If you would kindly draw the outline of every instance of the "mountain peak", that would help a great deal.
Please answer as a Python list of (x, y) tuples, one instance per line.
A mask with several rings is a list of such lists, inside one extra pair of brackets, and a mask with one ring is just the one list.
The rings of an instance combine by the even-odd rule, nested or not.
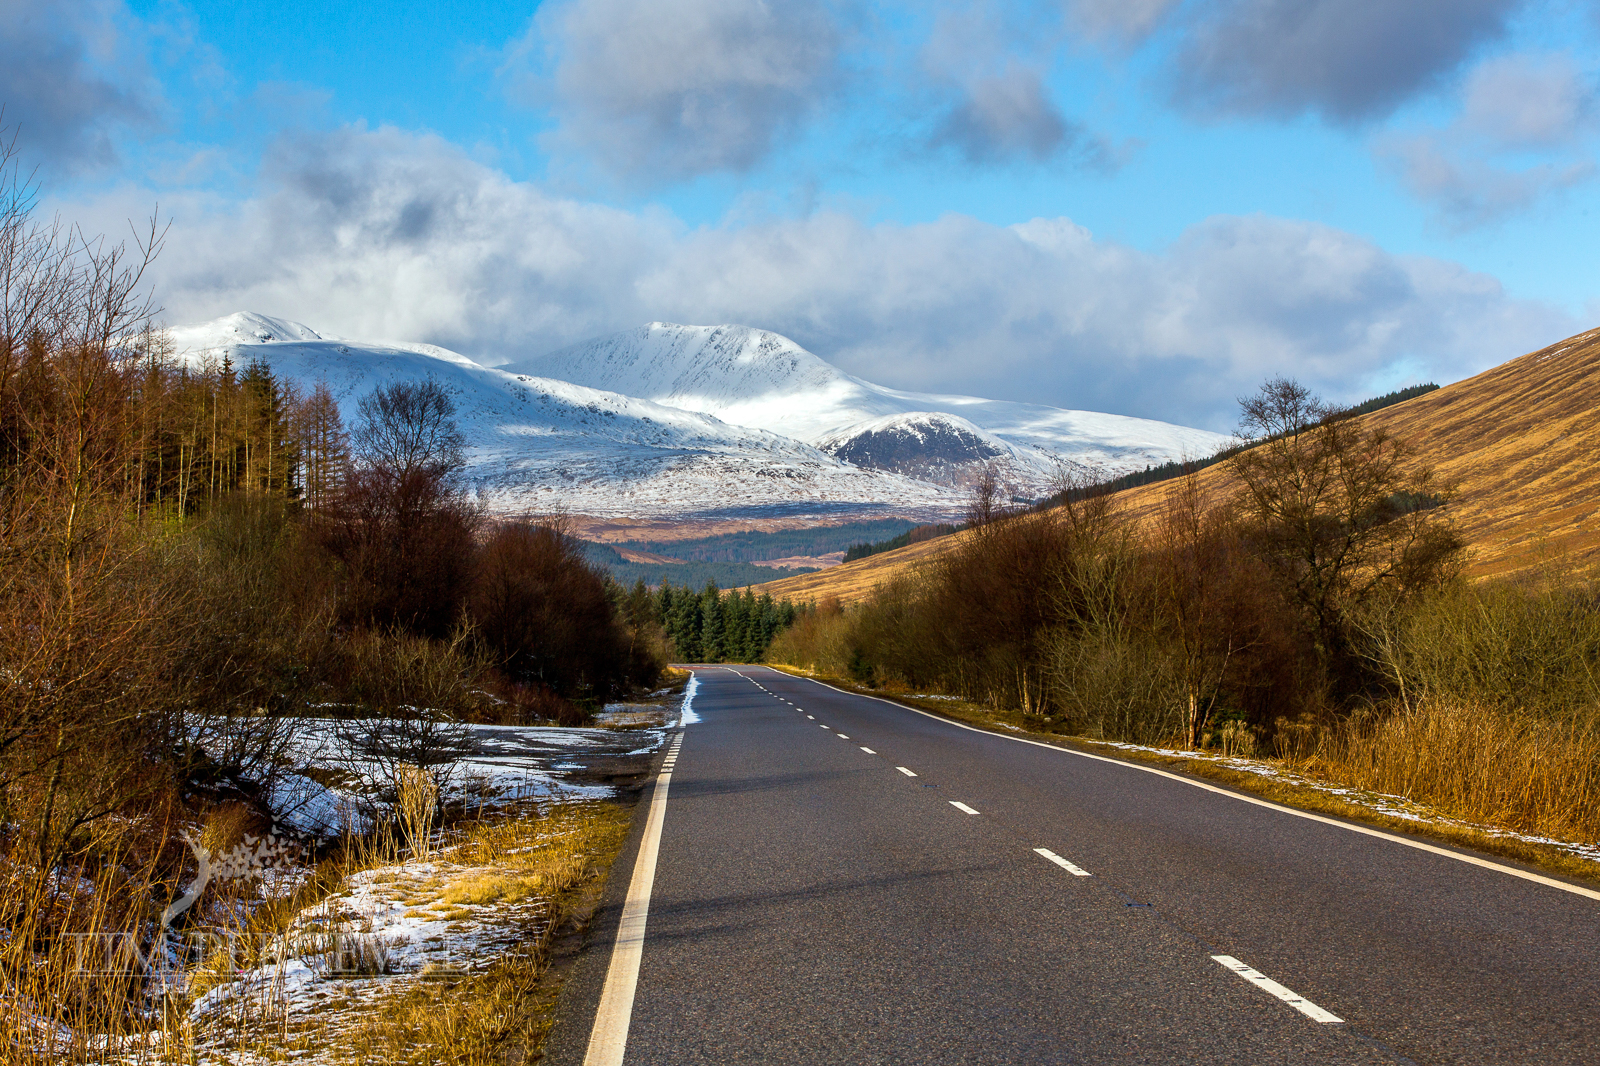
[(172, 328), (170, 332), (179, 353), (227, 347), (231, 345), (313, 341), (336, 339), (322, 334), (301, 323), (286, 319), (272, 317), (255, 312), (237, 312), (203, 323)]
[[(1034, 473), (1020, 479), (1039, 490), (1049, 485), (1060, 460), (1103, 474), (1121, 473), (1185, 456), (1209, 455), (1228, 441), (1221, 435), (1145, 419), (962, 396), (921, 394), (887, 388), (855, 377), (775, 332), (738, 325), (696, 326), (655, 321), (645, 326), (574, 345), (508, 368), (644, 398), (660, 404), (714, 416), (727, 423), (760, 428), (819, 446), (843, 433), (888, 432), (904, 442), (941, 440), (938, 450), (956, 447), (955, 437), (976, 433), (1003, 441), (1020, 464)], [(863, 424), (896, 417), (911, 421), (869, 426)], [(962, 420), (960, 426), (934, 417), (939, 414)], [(874, 446), (881, 451), (889, 438), (880, 437)]]

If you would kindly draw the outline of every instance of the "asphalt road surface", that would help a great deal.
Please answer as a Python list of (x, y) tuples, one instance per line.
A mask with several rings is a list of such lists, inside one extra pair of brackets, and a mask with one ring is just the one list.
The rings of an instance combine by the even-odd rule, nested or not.
[(611, 881), (593, 945), (568, 984), (548, 1052), (552, 1062), (654, 1064), (812, 1063), (1600, 1063), (1600, 900), (1439, 853), (1124, 765), (1019, 742), (759, 667), (698, 667), (693, 721), (670, 752)]

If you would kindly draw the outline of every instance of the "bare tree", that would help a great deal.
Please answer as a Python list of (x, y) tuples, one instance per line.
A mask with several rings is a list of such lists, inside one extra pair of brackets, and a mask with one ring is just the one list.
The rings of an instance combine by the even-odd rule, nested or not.
[(1462, 550), (1462, 541), (1449, 525), (1444, 507), (1452, 492), (1435, 481), (1430, 468), (1415, 461), (1403, 445), (1382, 430), (1365, 431), (1355, 419), (1338, 419), (1337, 412), (1297, 383), (1279, 377), (1270, 381), (1254, 396), (1242, 399), (1241, 434), (1258, 443), (1228, 460), (1242, 487), (1237, 502), (1261, 557), (1273, 571), (1289, 600), (1302, 611), (1324, 663), (1338, 671), (1349, 665), (1352, 611), (1379, 589), (1405, 591), (1431, 584), (1447, 573)]
[(159, 249), (165, 232), (155, 218), (128, 243), (113, 243), (62, 223), (34, 218), (39, 186), (19, 168), (14, 139), (0, 143), (0, 803), (14, 806), (7, 820), (27, 827), (37, 841), (41, 866), (48, 868), (78, 828), (106, 815), (154, 780), (143, 756), (173, 724), (168, 673), (178, 631), (177, 606), (167, 589), (134, 580), (145, 560), (127, 532), (140, 479), (138, 389), (152, 352), (140, 344), (155, 310), (143, 281)]
[(360, 461), (370, 469), (401, 482), (420, 475), (433, 480), (444, 480), (464, 467), (465, 438), (454, 418), (456, 409), (447, 389), (431, 377), (421, 381), (400, 381), (377, 389), (358, 401), (359, 418), (353, 436), (356, 454)]

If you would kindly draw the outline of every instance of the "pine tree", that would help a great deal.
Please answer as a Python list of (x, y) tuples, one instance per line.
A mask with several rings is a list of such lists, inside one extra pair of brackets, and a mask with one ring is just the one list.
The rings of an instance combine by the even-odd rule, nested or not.
[(708, 582), (700, 597), (702, 619), (701, 628), (701, 638), (703, 661), (720, 662), (726, 658), (726, 642), (727, 636), (720, 592), (714, 582)]
[(310, 395), (297, 406), (295, 414), (295, 431), (303, 464), (303, 497), (312, 508), (322, 507), (339, 493), (345, 483), (349, 460), (348, 435), (344, 429), (336, 400), (325, 382), (319, 382)]

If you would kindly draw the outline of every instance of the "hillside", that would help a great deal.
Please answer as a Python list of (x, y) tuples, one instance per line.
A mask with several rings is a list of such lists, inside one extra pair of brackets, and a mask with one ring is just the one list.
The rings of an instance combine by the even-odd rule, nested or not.
[[(641, 397), (664, 405), (711, 415), (728, 423), (759, 428), (809, 443), (842, 446), (850, 436), (882, 430), (896, 416), (915, 416), (907, 424), (926, 425), (935, 414), (953, 415), (984, 437), (1000, 438), (1002, 445), (987, 441), (1012, 482), (1029, 495), (1041, 495), (1050, 488), (1058, 461), (1085, 467), (1098, 476), (1129, 471), (1177, 458), (1209, 454), (1227, 441), (1219, 434), (1146, 419), (963, 396), (926, 394), (890, 389), (850, 375), (777, 333), (743, 326), (690, 326), (659, 322), (586, 342), (503, 368)], [(934, 455), (927, 466), (937, 470), (947, 463)], [(935, 442), (939, 448), (949, 445), (948, 431)], [(914, 463), (903, 451), (896, 463)]]
[(229, 359), (237, 370), (258, 359), (280, 376), (308, 389), (324, 381), (336, 397), (347, 426), (355, 419), (355, 403), (372, 389), (393, 381), (432, 377), (448, 388), (457, 404), (457, 418), (468, 440), (466, 477), (476, 495), (492, 512), (541, 514), (562, 511), (604, 517), (693, 519), (699, 517), (748, 519), (776, 515), (804, 518), (947, 515), (962, 509), (959, 492), (890, 472), (858, 468), (796, 440), (763, 430), (729, 424), (709, 415), (567, 382), (484, 367), (462, 355), (432, 345), (331, 339), (300, 323), (243, 313), (171, 331), (179, 358), (196, 367)]
[[(1359, 417), (1363, 426), (1386, 429), (1413, 449), (1418, 461), (1430, 463), (1443, 481), (1456, 483), (1459, 493), (1450, 510), (1469, 547), (1469, 576), (1485, 578), (1526, 573), (1545, 565), (1580, 569), (1600, 564), (1600, 333), (1599, 329), (1569, 338), (1433, 392)], [(874, 586), (946, 549), (954, 540), (946, 539), (910, 546), (814, 574), (796, 576), (758, 586), (759, 590), (806, 600), (837, 596), (844, 604), (867, 597)], [(1154, 519), (1180, 482), (1170, 481), (1120, 492), (1118, 506), (1141, 519)], [(1214, 498), (1230, 491), (1231, 475), (1225, 465), (1202, 470), (1198, 481)]]

